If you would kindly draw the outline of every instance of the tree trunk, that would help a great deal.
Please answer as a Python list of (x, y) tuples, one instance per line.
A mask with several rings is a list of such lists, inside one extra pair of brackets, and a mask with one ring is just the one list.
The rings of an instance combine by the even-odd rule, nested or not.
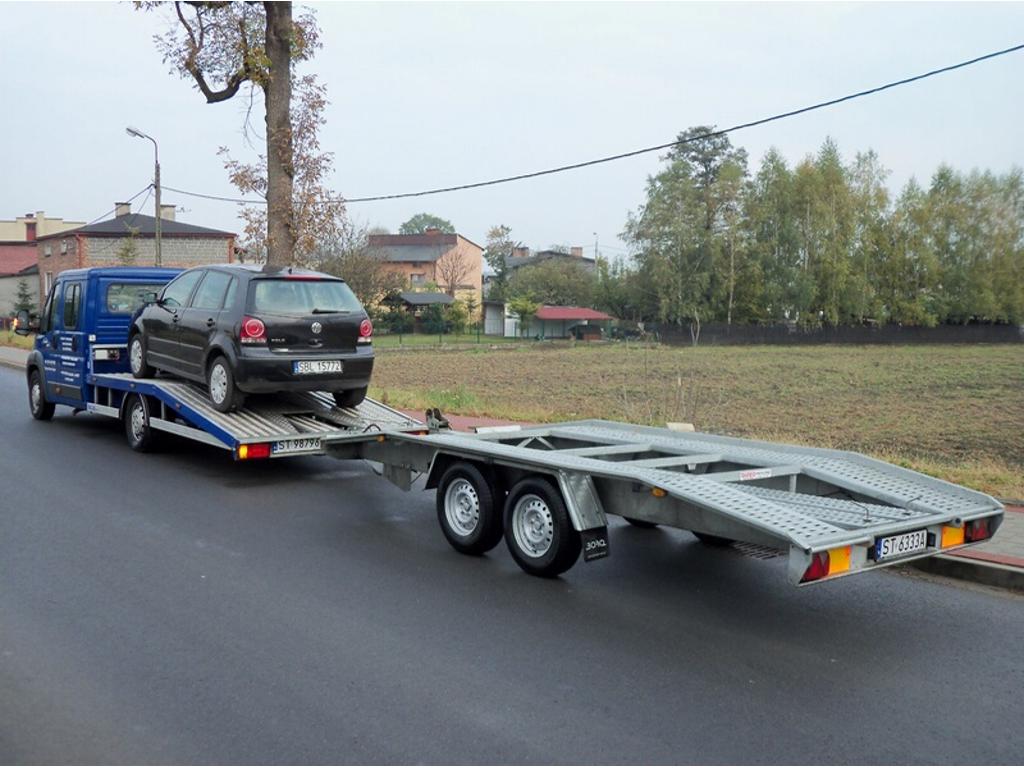
[(292, 136), (290, 123), (292, 10), (292, 2), (265, 2), (266, 22), (265, 42), (269, 68), (269, 80), (263, 85), (265, 97), (267, 135), (267, 268), (283, 268), (292, 264), (295, 245), (295, 236), (293, 224), (293, 196), (294, 176)]

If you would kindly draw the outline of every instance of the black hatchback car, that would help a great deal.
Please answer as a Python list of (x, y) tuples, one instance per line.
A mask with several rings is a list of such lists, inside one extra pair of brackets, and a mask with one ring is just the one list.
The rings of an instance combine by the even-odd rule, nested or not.
[(173, 280), (133, 318), (128, 344), (131, 372), (137, 378), (150, 378), (157, 370), (207, 384), (213, 405), (224, 413), (241, 406), (247, 394), (316, 390), (332, 392), (337, 405), (351, 408), (364, 400), (373, 368), (372, 325), (361, 304), (343, 279), (322, 273), (296, 269), (269, 271), (250, 265), (219, 265), (188, 269)]

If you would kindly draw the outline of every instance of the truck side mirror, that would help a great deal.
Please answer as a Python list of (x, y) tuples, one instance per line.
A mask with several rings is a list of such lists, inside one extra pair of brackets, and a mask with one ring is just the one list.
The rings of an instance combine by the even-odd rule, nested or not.
[(142, 294), (142, 300), (144, 304), (150, 304), (157, 303), (158, 299), (157, 297), (157, 293), (153, 291), (149, 291)]
[(14, 330), (17, 335), (26, 336), (39, 330), (39, 319), (38, 315), (31, 315), (25, 310), (21, 310), (16, 314)]

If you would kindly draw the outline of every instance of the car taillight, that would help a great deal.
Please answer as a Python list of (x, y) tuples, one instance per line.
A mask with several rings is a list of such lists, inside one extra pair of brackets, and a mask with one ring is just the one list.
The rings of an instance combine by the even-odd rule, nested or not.
[(237, 451), (237, 457), (239, 460), (262, 459), (270, 458), (272, 446), (271, 443), (252, 443), (239, 445)]
[(373, 327), (371, 321), (367, 318), (360, 323), (359, 330), (359, 336), (358, 343), (370, 343), (372, 340)]
[(987, 539), (991, 537), (992, 531), (989, 518), (974, 520), (967, 523), (964, 528), (964, 535), (966, 542), (975, 542)]
[(240, 337), (239, 339), (241, 344), (267, 344), (267, 339), (265, 325), (260, 319), (248, 316), (243, 318), (241, 326)]

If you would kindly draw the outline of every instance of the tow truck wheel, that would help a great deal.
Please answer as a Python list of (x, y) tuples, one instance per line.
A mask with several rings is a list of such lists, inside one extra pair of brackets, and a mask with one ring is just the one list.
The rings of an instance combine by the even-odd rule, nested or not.
[(156, 440), (156, 436), (150, 425), (148, 407), (142, 395), (132, 395), (124, 411), (124, 423), (127, 440), (130, 447), (135, 451), (144, 453), (153, 450)]
[(343, 408), (352, 408), (357, 406), (365, 400), (368, 391), (368, 387), (363, 387), (359, 388), (333, 392), (333, 398), (337, 406)]
[(691, 531), (695, 537), (705, 545), (715, 547), (724, 547), (729, 546), (735, 542), (735, 540), (727, 538), (704, 533), (695, 531)]
[(440, 479), (436, 495), (436, 505), (439, 524), (446, 539), (453, 548), (464, 554), (481, 555), (493, 549), (502, 538), (502, 519), (499, 495), (476, 466), (467, 462), (456, 462), (447, 469)]
[(505, 540), (512, 557), (523, 570), (532, 575), (548, 578), (556, 577), (570, 568), (577, 561), (582, 548), (580, 534), (574, 529), (560, 491), (546, 479), (535, 476), (523, 479), (512, 488), (505, 503), (504, 518)]
[(42, 377), (38, 369), (33, 369), (29, 378), (29, 387), (30, 409), (33, 418), (43, 421), (48, 421), (53, 417), (55, 409), (54, 403), (47, 402)]
[(244, 400), (244, 394), (237, 389), (231, 367), (227, 359), (222, 356), (218, 356), (212, 362), (209, 367), (207, 376), (209, 395), (214, 406), (219, 412), (227, 413), (241, 407)]
[(145, 356), (146, 350), (145, 343), (141, 333), (136, 333), (131, 338), (129, 342), (129, 357), (130, 369), (133, 377), (137, 379), (151, 378), (155, 375), (155, 371), (151, 366), (147, 364)]
[(630, 517), (624, 517), (623, 519), (633, 526), (644, 529), (652, 529), (658, 527), (657, 523)]

